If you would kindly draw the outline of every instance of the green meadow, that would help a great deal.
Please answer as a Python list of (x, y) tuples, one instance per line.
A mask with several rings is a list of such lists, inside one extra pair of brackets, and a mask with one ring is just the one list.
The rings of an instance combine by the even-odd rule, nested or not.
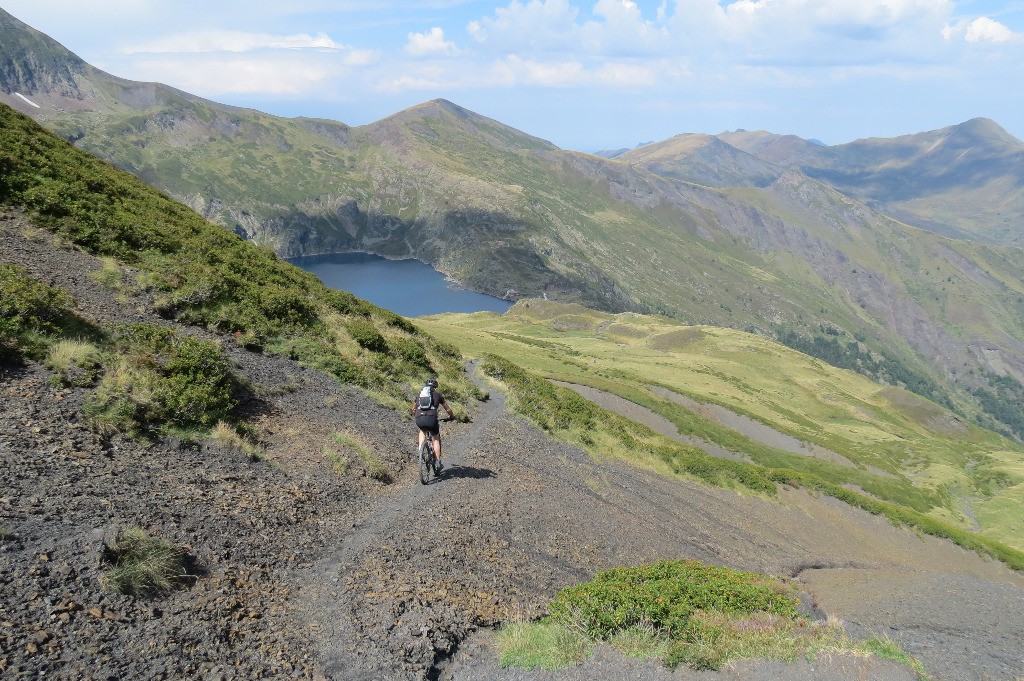
[[(837, 368), (759, 336), (720, 327), (687, 326), (665, 317), (597, 312), (580, 306), (528, 299), (504, 314), (441, 315), (417, 320), (418, 325), (474, 357), (497, 356), (539, 377), (587, 386), (624, 398), (656, 413), (676, 426), (680, 435), (705, 441), (741, 455), (773, 480), (787, 479), (841, 497), (854, 495), (865, 509), (877, 502), (957, 532), (1024, 550), (1024, 531), (1020, 520), (1024, 506), (1024, 448), (1000, 435), (980, 428), (941, 407), (899, 387), (879, 385), (853, 372)], [(573, 428), (550, 428), (567, 439), (596, 450), (641, 460), (644, 452), (667, 447), (694, 449), (650, 432), (639, 438), (634, 431), (622, 447), (601, 438), (598, 427), (586, 424), (594, 433), (573, 433)], [(717, 405), (778, 431), (771, 436), (743, 434), (730, 419), (701, 417), (699, 405)], [(793, 450), (786, 435), (812, 447), (810, 451)], [(716, 458), (714, 465), (747, 465)]]

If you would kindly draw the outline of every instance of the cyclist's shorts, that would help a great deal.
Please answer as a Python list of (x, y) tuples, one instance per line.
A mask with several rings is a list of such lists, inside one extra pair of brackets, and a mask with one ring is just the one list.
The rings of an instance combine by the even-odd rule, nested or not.
[(436, 412), (418, 415), (416, 418), (416, 424), (419, 428), (427, 430), (434, 436), (439, 436), (439, 420)]

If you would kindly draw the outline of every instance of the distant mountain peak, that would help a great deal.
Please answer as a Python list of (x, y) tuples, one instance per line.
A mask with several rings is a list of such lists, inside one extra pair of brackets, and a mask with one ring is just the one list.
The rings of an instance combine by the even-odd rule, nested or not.
[(977, 117), (951, 127), (951, 133), (967, 136), (973, 139), (981, 140), (994, 145), (1007, 145), (1013, 148), (1024, 148), (1024, 143), (1012, 135), (996, 122), (988, 118)]
[(446, 122), (447, 134), (464, 135), (484, 135), (493, 145), (526, 148), (558, 148), (549, 142), (519, 130), (499, 121), (470, 110), (443, 98), (435, 98), (410, 107), (367, 126), (378, 139), (388, 138), (395, 139), (401, 129), (405, 128), (433, 138), (442, 133), (436, 126), (425, 125), (426, 121), (432, 119)]
[(19, 93), (30, 96), (38, 93), (53, 94), (66, 97), (81, 98), (82, 94), (76, 77), (89, 68), (86, 62), (56, 41), (19, 20), (0, 8), (0, 90), (7, 94)]

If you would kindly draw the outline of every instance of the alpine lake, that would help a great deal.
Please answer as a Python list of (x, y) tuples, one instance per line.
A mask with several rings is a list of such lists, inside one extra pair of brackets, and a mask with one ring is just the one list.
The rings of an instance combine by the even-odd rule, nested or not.
[(410, 317), (447, 313), (469, 313), (483, 311), (506, 312), (513, 303), (496, 297), (464, 289), (427, 264), (414, 259), (394, 260), (367, 253), (340, 253), (290, 258), (289, 262), (316, 276), (329, 288), (348, 291), (358, 297), (403, 316)]

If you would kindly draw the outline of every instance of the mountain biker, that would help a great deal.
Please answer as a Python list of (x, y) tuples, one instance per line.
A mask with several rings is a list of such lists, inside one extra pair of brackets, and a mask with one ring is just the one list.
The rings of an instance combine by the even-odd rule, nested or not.
[(441, 461), (441, 441), (438, 414), (439, 407), (443, 407), (448, 414), (450, 419), (454, 419), (454, 413), (447, 403), (443, 395), (437, 389), (438, 383), (436, 379), (430, 378), (426, 382), (419, 396), (414, 400), (412, 410), (416, 417), (416, 424), (419, 429), (419, 437), (418, 448), (423, 445), (425, 437), (425, 431), (429, 430), (433, 436), (433, 445), (436, 464), (435, 470), (439, 473), (443, 468)]

